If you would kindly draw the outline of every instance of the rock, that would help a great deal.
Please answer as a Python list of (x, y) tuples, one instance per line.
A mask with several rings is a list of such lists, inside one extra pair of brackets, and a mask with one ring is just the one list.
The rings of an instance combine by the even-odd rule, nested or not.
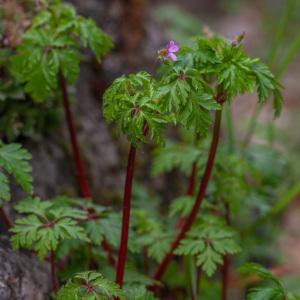
[(51, 286), (50, 285), (50, 272), (45, 264), (39, 262), (37, 257), (32, 254), (27, 254), (20, 252), (13, 251), (10, 246), (9, 242), (7, 238), (2, 237), (0, 240), (0, 297), (1, 300), (45, 300), (49, 299)]

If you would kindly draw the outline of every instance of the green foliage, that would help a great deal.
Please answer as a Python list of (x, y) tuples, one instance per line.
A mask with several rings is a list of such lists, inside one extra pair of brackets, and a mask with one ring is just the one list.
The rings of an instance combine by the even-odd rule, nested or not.
[(3, 201), (7, 201), (11, 198), (9, 187), (9, 181), (7, 177), (3, 172), (2, 169), (14, 177), (17, 182), (27, 193), (32, 194), (33, 190), (31, 172), (31, 167), (28, 162), (31, 158), (30, 153), (19, 144), (5, 144), (0, 141), (0, 196), (0, 206)]
[(13, 52), (14, 53), (13, 49), (4, 48), (6, 49), (0, 49), (0, 67), (2, 76), (3, 76), (0, 82), (0, 112), (1, 116), (0, 121), (0, 138), (9, 142), (13, 142), (20, 137), (32, 137), (33, 133), (40, 134), (47, 134), (57, 125), (59, 117), (57, 101), (56, 99), (51, 99), (45, 103), (38, 103), (34, 101), (24, 93), (23, 89), (20, 83), (18, 83), (15, 77), (10, 74), (8, 68), (10, 58)]
[(125, 293), (126, 295), (128, 300), (157, 300), (157, 298), (150, 292), (144, 287), (142, 286), (134, 287), (130, 286), (126, 289)]
[[(196, 181), (202, 175), (208, 152), (208, 139), (204, 139), (212, 123), (212, 113), (223, 109), (223, 103), (232, 101), (237, 95), (257, 90), (259, 103), (264, 103), (273, 94), (275, 115), (279, 114), (281, 107), (281, 87), (267, 66), (258, 59), (249, 57), (243, 50), (242, 36), (231, 42), (217, 36), (211, 38), (199, 37), (188, 47), (182, 46), (175, 62), (164, 58), (157, 78), (143, 71), (117, 78), (104, 94), (103, 114), (109, 122), (116, 122), (118, 128), (136, 146), (149, 140), (159, 145), (165, 145), (164, 132), (168, 124), (179, 125), (193, 134), (194, 146), (181, 142), (168, 142), (166, 147), (155, 150), (155, 158), (152, 169), (154, 176), (177, 168), (186, 175), (190, 174), (193, 164), (197, 165)], [(235, 232), (228, 224), (239, 229), (244, 220), (251, 223), (257, 214), (273, 204), (272, 200), (283, 177), (285, 166), (275, 150), (256, 148), (234, 153), (223, 149), (218, 153), (210, 183), (205, 195), (207, 200), (202, 207), (203, 213), (176, 251), (178, 255), (191, 256), (190, 262), (194, 261), (208, 276), (212, 276), (223, 262), (224, 256), (239, 253), (240, 248), (236, 241)], [(29, 96), (24, 94), (19, 84), (24, 84), (26, 92), (36, 100), (42, 101), (54, 95), (61, 73), (70, 85), (76, 81), (79, 71), (81, 48), (89, 48), (99, 60), (112, 46), (111, 39), (97, 27), (94, 21), (77, 15), (73, 7), (58, 0), (43, 2), (44, 9), (38, 11), (11, 61), (11, 72), (20, 82), (6, 80), (0, 83), (0, 108), (5, 107), (10, 100), (27, 102)], [(29, 198), (17, 204), (16, 209), (22, 216), (16, 220), (11, 240), (15, 249), (24, 247), (36, 251), (42, 259), (51, 251), (61, 258), (71, 253), (66, 272), (68, 276), (93, 261), (109, 279), (112, 269), (99, 249), (103, 241), (107, 242), (114, 256), (119, 246), (121, 227), (121, 215), (110, 208), (65, 197), (58, 197), (47, 202), (34, 198)], [(153, 300), (157, 298), (144, 287), (154, 284), (153, 280), (140, 273), (140, 265), (152, 270), (152, 264), (159, 262), (170, 249), (170, 243), (174, 237), (178, 216), (183, 217), (189, 214), (194, 203), (194, 197), (185, 196), (176, 198), (169, 206), (158, 198), (140, 189), (134, 193), (129, 236), (129, 253), (126, 265), (131, 271), (126, 270), (125, 283), (122, 291), (116, 284), (95, 272), (78, 273), (58, 293), (57, 300), (104, 299)], [(31, 169), (28, 163), (30, 155), (17, 144), (4, 145), (0, 143), (0, 165), (3, 170), (11, 174), (27, 193), (32, 193)], [(298, 298), (287, 293), (279, 280), (268, 271), (257, 265), (247, 265), (246, 269), (273, 284), (250, 289), (246, 299), (266, 299), (281, 300)], [(187, 276), (183, 273), (166, 280), (171, 285), (196, 286), (191, 274)], [(0, 202), (10, 198), (9, 183), (6, 173), (0, 173)], [(43, 114), (38, 112), (45, 106), (39, 106), (35, 112), (28, 113), (32, 119), (36, 119)], [(7, 115), (2, 120), (6, 128), (13, 117)], [(196, 277), (197, 269), (194, 265), (189, 271)], [(187, 293), (178, 297), (185, 299), (191, 295)], [(264, 239), (262, 234), (253, 238)], [(220, 286), (217, 281), (210, 286)]]
[(203, 271), (209, 276), (213, 275), (217, 268), (217, 265), (223, 263), (223, 256), (227, 254), (235, 254), (240, 252), (240, 248), (234, 239), (234, 233), (231, 229), (219, 222), (206, 222), (193, 227), (184, 240), (180, 244), (176, 251), (176, 254), (186, 256), (191, 255), (196, 256), (196, 264), (202, 267)]
[(214, 168), (213, 175), (211, 182), (211, 188), (210, 199), (221, 206), (225, 203), (229, 204), (230, 210), (235, 216), (240, 213), (241, 208), (245, 203), (245, 199), (256, 187), (249, 184), (250, 180), (255, 180), (259, 175), (257, 171), (251, 163), (240, 153), (229, 153), (224, 147), (220, 146), (217, 156)]
[[(230, 42), (218, 36), (211, 38), (198, 37), (194, 46), (189, 48), (183, 47), (178, 56), (178, 60), (174, 64), (170, 63), (162, 67), (159, 93), (163, 108), (176, 114), (176, 119), (184, 126), (202, 134), (206, 134), (211, 122), (209, 111), (221, 109), (220, 105), (225, 101), (231, 101), (236, 95), (251, 92), (256, 88), (259, 98), (259, 102), (264, 103), (271, 93), (274, 97), (274, 103), (275, 115), (279, 114), (281, 106), (281, 101), (280, 86), (266, 65), (262, 64), (259, 59), (248, 57), (243, 50), (241, 40)], [(212, 83), (216, 85), (215, 89)]]
[(109, 244), (117, 248), (119, 244), (120, 240), (121, 224), (121, 215), (113, 212), (107, 212), (100, 215), (98, 220), (90, 220), (85, 223), (85, 228), (88, 235), (92, 242), (96, 245), (101, 245), (104, 238), (109, 242)]
[(83, 272), (75, 275), (73, 279), (69, 280), (69, 281), (59, 292), (56, 299), (59, 300), (113, 300), (117, 296), (120, 300), (124, 300), (126, 299), (123, 293), (117, 284), (103, 277), (100, 273), (92, 272)]
[(204, 79), (200, 71), (194, 68), (188, 68), (184, 66), (180, 66), (169, 64), (168, 69), (165, 67), (160, 84), (158, 95), (163, 108), (166, 111), (175, 113), (177, 121), (181, 123), (185, 128), (191, 129), (204, 135), (207, 133), (208, 129), (212, 122), (209, 112), (211, 110), (217, 110), (222, 108), (214, 99), (214, 91)]
[(154, 155), (154, 160), (153, 160), (151, 173), (155, 176), (159, 175), (163, 173), (171, 171), (177, 168), (183, 172), (184, 174), (189, 175), (191, 171), (194, 162), (198, 162), (198, 167), (204, 164), (206, 151), (205, 150), (195, 146), (182, 143), (177, 143), (169, 141), (164, 148), (159, 148), (155, 150)]
[(132, 143), (136, 144), (140, 142), (146, 142), (148, 135), (156, 144), (164, 144), (163, 131), (166, 123), (170, 120), (170, 116), (163, 112), (156, 96), (157, 83), (151, 76), (151, 75), (143, 71), (136, 74), (132, 74), (127, 76), (123, 76), (115, 80), (111, 86), (106, 91), (104, 95), (104, 115), (108, 122), (116, 122), (119, 129), (125, 134)]
[(253, 263), (248, 263), (240, 268), (240, 272), (245, 275), (258, 275), (262, 280), (267, 281), (272, 283), (272, 287), (263, 285), (259, 287), (249, 289), (246, 300), (286, 300), (299, 299), (299, 296), (288, 294), (285, 289), (283, 285), (277, 277), (273, 275), (270, 271), (260, 265)]
[(182, 196), (173, 200), (171, 204), (170, 209), (169, 215), (172, 216), (174, 216), (178, 214), (181, 216), (187, 216), (190, 212), (194, 204), (194, 197), (188, 196)]
[(62, 240), (74, 239), (84, 241), (89, 241), (82, 227), (78, 225), (78, 220), (84, 220), (86, 217), (86, 212), (66, 206), (55, 207), (52, 201), (41, 201), (37, 198), (29, 198), (20, 202), (16, 207), (17, 212), (26, 214), (26, 217), (18, 218), (15, 222), (15, 226), (10, 230), (13, 234), (11, 239), (14, 250), (22, 247), (35, 250), (38, 254), (40, 258), (44, 258), (49, 251), (55, 251)]
[(80, 53), (79, 51), (81, 47), (89, 47), (98, 59), (112, 47), (111, 39), (98, 28), (92, 19), (87, 19), (77, 15), (72, 5), (60, 3), (60, 1), (51, 1), (49, 5), (38, 13), (32, 23), (32, 25), (23, 36), (22, 44), (18, 47), (17, 52), (11, 59), (11, 69), (14, 75), (18, 78), (20, 82), (25, 84), (25, 91), (30, 94), (35, 99), (41, 101), (49, 97), (57, 87), (58, 83), (58, 75), (61, 70), (69, 83), (73, 84), (77, 78), (79, 73)]
[(140, 253), (141, 249), (146, 250), (148, 256), (158, 262), (162, 259), (169, 249), (170, 244), (173, 233), (157, 218), (151, 215), (148, 210), (142, 209), (134, 209), (132, 213), (132, 224), (131, 228), (134, 235), (132, 239), (134, 239)]

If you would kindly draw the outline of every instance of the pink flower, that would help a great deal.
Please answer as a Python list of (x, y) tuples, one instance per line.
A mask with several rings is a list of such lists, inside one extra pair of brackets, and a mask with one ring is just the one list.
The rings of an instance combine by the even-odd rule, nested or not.
[(180, 48), (179, 47), (176, 43), (175, 41), (171, 41), (166, 45), (167, 46), (159, 51), (159, 55), (165, 58), (169, 58), (176, 62), (177, 58), (177, 57), (175, 53), (179, 51)]

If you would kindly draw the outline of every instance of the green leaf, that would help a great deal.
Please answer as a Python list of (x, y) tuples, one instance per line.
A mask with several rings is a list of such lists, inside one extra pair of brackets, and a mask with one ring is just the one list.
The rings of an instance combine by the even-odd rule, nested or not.
[(127, 288), (126, 286), (125, 293), (126, 295), (128, 300), (157, 300), (157, 298), (143, 286), (136, 287), (128, 286)]
[(269, 280), (273, 282), (275, 285), (279, 287), (283, 290), (283, 287), (281, 283), (278, 278), (274, 275), (268, 270), (262, 266), (258, 264), (254, 263), (247, 263), (243, 265), (243, 266), (239, 268), (239, 272), (246, 275), (254, 275), (252, 274), (258, 275), (261, 279), (265, 280)]
[(168, 142), (164, 148), (159, 148), (155, 150), (154, 155), (154, 159), (151, 172), (153, 176), (157, 176), (165, 172), (168, 172), (174, 169), (179, 168), (184, 174), (189, 175), (191, 171), (193, 163), (198, 161), (204, 155), (203, 150), (197, 147), (192, 145), (188, 145), (181, 143)]
[(113, 300), (116, 296), (121, 300), (125, 300), (125, 297), (122, 291), (117, 284), (103, 277), (100, 273), (92, 272), (85, 272), (76, 274), (73, 279), (69, 280), (69, 282), (59, 291), (57, 296), (57, 300)]
[[(8, 173), (12, 175), (15, 179), (27, 193), (33, 193), (32, 178), (31, 174), (32, 168), (28, 162), (31, 158), (30, 153), (19, 144), (0, 144), (0, 166), (4, 168)], [(3, 175), (1, 182), (5, 182)], [(5, 185), (4, 188), (5, 191)]]
[(107, 53), (111, 49), (113, 45), (110, 37), (97, 27), (96, 23), (91, 19), (86, 19), (80, 18), (78, 23), (79, 29), (79, 35), (83, 45), (85, 47), (89, 46), (89, 47), (93, 52), (99, 61), (102, 55)]
[(279, 279), (268, 270), (262, 266), (258, 264), (252, 263), (248, 263), (244, 265), (238, 270), (245, 275), (251, 275), (255, 274), (265, 281), (268, 281), (272, 283), (274, 287), (263, 286), (258, 288), (253, 288), (248, 291), (247, 296), (247, 300), (261, 299), (272, 300), (283, 300), (287, 299), (287, 295), (283, 286)]
[(182, 196), (173, 200), (171, 204), (170, 209), (169, 215), (172, 216), (174, 216), (178, 214), (181, 216), (187, 216), (190, 212), (195, 202), (194, 197), (188, 196)]
[(11, 58), (11, 69), (21, 83), (25, 83), (25, 91), (31, 94), (34, 99), (41, 101), (47, 98), (51, 95), (51, 91), (57, 87), (57, 80), (56, 76), (59, 69), (57, 62), (53, 57), (52, 52), (47, 50), (48, 40), (51, 42), (51, 33), (46, 31), (45, 32), (37, 30), (30, 30), (24, 36), (24, 41), (19, 47), (16, 55)]
[(0, 207), (3, 201), (9, 201), (11, 197), (10, 193), (9, 184), (8, 178), (2, 173), (0, 171)]
[(234, 234), (232, 230), (225, 226), (220, 224), (204, 223), (193, 228), (184, 240), (182, 240), (180, 244), (175, 253), (179, 255), (183, 255), (187, 256), (189, 255), (196, 256), (196, 262), (198, 266), (201, 266), (204, 271), (208, 276), (212, 276), (217, 269), (217, 265), (223, 263), (223, 256), (227, 254), (235, 254), (241, 251), (240, 247), (237, 244), (234, 239)]
[(119, 214), (114, 213), (110, 212), (110, 213), (104, 215), (97, 220), (87, 221), (85, 225), (86, 231), (89, 237), (95, 245), (100, 245), (104, 238), (108, 241), (109, 244), (116, 248), (119, 246), (121, 229), (121, 218)]
[(73, 49), (63, 49), (54, 52), (57, 57), (58, 60), (61, 67), (62, 72), (66, 79), (69, 84), (74, 84), (78, 76), (80, 69), (80, 60), (77, 51)]
[(85, 233), (83, 228), (78, 225), (77, 220), (86, 218), (86, 213), (76, 209), (67, 206), (54, 208), (53, 203), (48, 201), (42, 202), (40, 200), (28, 198), (15, 207), (20, 212), (28, 214), (28, 216), (22, 218), (18, 218), (15, 222), (15, 226), (10, 230), (13, 234), (11, 240), (14, 248), (17, 249), (22, 247), (36, 250), (40, 258), (44, 258), (49, 251), (55, 251), (62, 240), (73, 240), (89, 241)]
[(247, 294), (246, 300), (284, 300), (286, 299), (284, 293), (283, 295), (281, 289), (277, 288), (263, 287), (259, 288), (256, 288), (250, 289), (248, 293)]
[(128, 139), (134, 144), (138, 144), (140, 142), (146, 142), (148, 138), (152, 140), (157, 144), (164, 144), (163, 133), (165, 125), (170, 119), (170, 116), (162, 112), (160, 105), (155, 93), (157, 83), (155, 81), (148, 72), (139, 72), (136, 74), (132, 74), (127, 76), (123, 76), (114, 81), (112, 85), (107, 89), (103, 97), (104, 101), (104, 115), (108, 122), (116, 122), (120, 131), (127, 135)]
[(25, 86), (25, 91), (31, 95), (36, 100), (42, 101), (52, 96), (58, 85), (58, 76), (61, 69), (69, 84), (75, 83), (79, 73), (80, 53), (80, 47), (89, 47), (94, 53), (99, 61), (101, 55), (109, 51), (112, 46), (111, 39), (97, 27), (94, 21), (77, 15), (75, 10), (71, 5), (62, 3), (50, 2), (44, 10), (40, 10), (34, 19), (30, 28), (24, 33), (21, 45), (17, 49), (16, 53), (11, 59), (11, 71)]

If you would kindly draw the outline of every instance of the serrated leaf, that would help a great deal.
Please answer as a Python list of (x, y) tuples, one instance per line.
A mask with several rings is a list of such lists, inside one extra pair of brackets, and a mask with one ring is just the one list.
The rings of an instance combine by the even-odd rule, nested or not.
[(8, 178), (0, 171), (0, 208), (4, 200), (5, 201), (9, 201), (11, 197), (10, 191)]
[(191, 145), (187, 145), (179, 143), (168, 142), (164, 148), (160, 148), (156, 149), (151, 171), (152, 175), (155, 176), (159, 175), (165, 172), (168, 172), (174, 169), (179, 168), (184, 174), (189, 175), (192, 168), (193, 163), (198, 161), (203, 154), (203, 150)]
[(103, 106), (104, 115), (108, 122), (116, 122), (120, 131), (127, 135), (128, 139), (135, 145), (141, 142), (146, 142), (148, 138), (158, 144), (164, 144), (163, 133), (165, 125), (170, 119), (169, 116), (161, 111), (161, 108), (155, 94), (156, 82), (151, 75), (143, 71), (135, 74), (131, 74), (127, 76), (123, 76), (114, 81), (112, 85), (107, 89), (103, 97), (104, 101)]
[(109, 51), (112, 47), (113, 46), (111, 38), (101, 30), (97, 26), (93, 19), (86, 19), (80, 18), (78, 22), (80, 38), (82, 42), (84, 47), (85, 47), (89, 46), (95, 55), (98, 60), (100, 60), (101, 56)]
[(23, 34), (21, 43), (11, 61), (11, 68), (12, 72), (25, 86), (25, 91), (31, 95), (36, 100), (42, 101), (52, 96), (58, 85), (58, 76), (61, 69), (69, 84), (75, 83), (79, 73), (80, 51), (80, 46), (89, 47), (95, 54), (98, 59), (112, 47), (111, 39), (97, 27), (94, 21), (77, 15), (73, 6), (64, 3), (50, 2), (44, 10), (40, 10), (34, 19), (30, 28)]
[(157, 298), (143, 286), (135, 287), (129, 286), (125, 288), (125, 293), (127, 297), (128, 300), (157, 300)]
[(212, 276), (216, 270), (218, 265), (223, 263), (223, 259), (224, 255), (229, 254), (235, 254), (241, 251), (240, 247), (238, 245), (235, 241), (233, 232), (227, 227), (223, 225), (219, 224), (214, 224), (209, 222), (205, 223), (194, 227), (184, 240), (182, 240), (180, 244), (175, 253), (181, 255), (191, 255), (196, 256), (196, 265), (201, 266), (208, 276)]
[(265, 280), (270, 280), (276, 284), (277, 286), (282, 288), (283, 290), (283, 287), (281, 283), (278, 278), (274, 275), (268, 270), (262, 266), (258, 264), (254, 263), (247, 263), (240, 267), (239, 269), (240, 273), (248, 275), (255, 274), (259, 275), (259, 277)]
[(31, 194), (33, 192), (32, 179), (31, 173), (32, 169), (28, 162), (31, 158), (30, 153), (19, 144), (0, 144), (0, 164), (9, 174), (13, 175), (15, 179), (27, 193)]
[(77, 273), (72, 279), (59, 291), (57, 296), (57, 300), (113, 300), (116, 296), (121, 300), (125, 300), (125, 297), (122, 291), (117, 284), (103, 277), (100, 273), (92, 272)]
[(251, 288), (247, 294), (246, 300), (283, 300), (286, 298), (285, 297), (282, 293), (282, 291), (278, 288), (263, 287), (259, 288)]
[(176, 216), (174, 215), (178, 214), (182, 216), (187, 216), (190, 212), (194, 204), (194, 197), (188, 196), (182, 196), (173, 200), (171, 204), (170, 209), (169, 215), (172, 216)]
[(22, 247), (35, 250), (42, 259), (51, 251), (55, 251), (62, 240), (72, 240), (89, 241), (83, 228), (78, 225), (78, 219), (82, 219), (86, 217), (85, 212), (65, 206), (65, 207), (54, 208), (52, 203), (48, 201), (42, 202), (38, 199), (32, 199), (28, 198), (19, 204), (17, 208), (20, 212), (28, 214), (28, 216), (22, 218), (18, 218), (15, 222), (15, 226), (10, 230), (13, 234), (11, 240), (14, 248), (17, 249)]

